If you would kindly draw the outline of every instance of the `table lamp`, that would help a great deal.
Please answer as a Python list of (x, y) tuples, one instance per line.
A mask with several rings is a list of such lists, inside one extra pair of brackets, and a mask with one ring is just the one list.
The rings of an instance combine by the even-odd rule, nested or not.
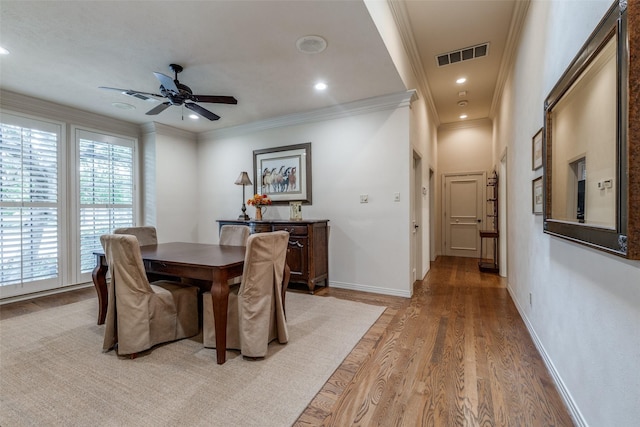
[(251, 218), (246, 214), (246, 210), (245, 199), (246, 201), (245, 192), (245, 185), (253, 185), (246, 171), (243, 171), (239, 176), (235, 182), (236, 185), (242, 185), (243, 189), (242, 204), (242, 214), (237, 219), (244, 220), (248, 220)]

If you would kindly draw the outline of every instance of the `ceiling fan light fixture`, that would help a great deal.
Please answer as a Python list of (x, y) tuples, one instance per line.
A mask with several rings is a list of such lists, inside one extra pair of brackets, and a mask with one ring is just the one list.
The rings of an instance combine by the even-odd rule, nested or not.
[(299, 51), (306, 54), (315, 54), (320, 53), (326, 49), (327, 45), (327, 41), (320, 36), (314, 35), (309, 35), (299, 38), (296, 42), (296, 46)]

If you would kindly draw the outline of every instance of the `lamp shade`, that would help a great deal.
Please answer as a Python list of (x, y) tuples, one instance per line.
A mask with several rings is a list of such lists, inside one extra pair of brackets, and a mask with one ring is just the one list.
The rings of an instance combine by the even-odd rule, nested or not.
[(236, 185), (252, 185), (252, 183), (246, 171), (243, 171), (239, 176), (235, 182)]

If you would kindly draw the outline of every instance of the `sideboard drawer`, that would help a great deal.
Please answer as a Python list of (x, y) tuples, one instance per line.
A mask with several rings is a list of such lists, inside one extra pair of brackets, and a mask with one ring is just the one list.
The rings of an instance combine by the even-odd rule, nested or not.
[(290, 225), (274, 225), (273, 227), (273, 231), (278, 231), (282, 230), (287, 231), (293, 236), (304, 236), (308, 234), (308, 228), (305, 224), (305, 226)]

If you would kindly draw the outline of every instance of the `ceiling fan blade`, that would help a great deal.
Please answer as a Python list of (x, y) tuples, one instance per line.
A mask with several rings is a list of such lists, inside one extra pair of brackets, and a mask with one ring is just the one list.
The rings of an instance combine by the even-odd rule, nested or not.
[(238, 103), (237, 99), (232, 96), (223, 96), (201, 95), (193, 95), (192, 98), (197, 102), (211, 103), (232, 104), (236, 104)]
[(159, 94), (147, 93), (134, 90), (108, 87), (98, 87), (101, 89), (112, 90), (117, 91), (125, 95), (135, 97), (135, 98), (147, 101), (156, 101), (156, 99), (151, 97), (163, 98), (163, 96)]
[(157, 78), (163, 87), (167, 90), (176, 93), (174, 94), (178, 94), (180, 93), (178, 88), (176, 84), (172, 78), (168, 76), (161, 73), (155, 72), (153, 73), (155, 76)]
[(214, 121), (220, 119), (220, 116), (219, 116), (200, 106), (196, 104), (187, 102), (183, 104), (185, 105), (185, 107), (206, 118), (212, 121)]
[(171, 104), (170, 102), (166, 102), (161, 104), (160, 104), (147, 112), (146, 115), (156, 115), (160, 113), (170, 106)]

